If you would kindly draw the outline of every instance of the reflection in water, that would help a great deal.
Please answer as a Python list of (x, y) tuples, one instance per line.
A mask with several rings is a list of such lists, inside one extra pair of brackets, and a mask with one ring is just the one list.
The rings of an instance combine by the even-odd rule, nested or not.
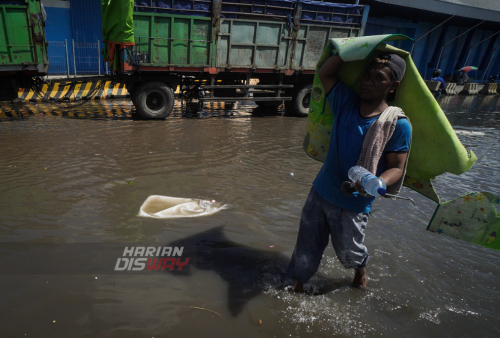
[[(17, 119), (24, 119), (35, 116), (55, 116), (72, 118), (93, 119), (120, 119), (124, 118), (131, 119), (141, 119), (136, 113), (135, 108), (130, 100), (105, 100), (101, 101), (90, 101), (80, 106), (70, 109), (62, 109), (54, 105), (48, 104), (32, 104), (28, 103), (24, 104), (13, 104), (3, 103), (0, 107), (0, 121), (5, 121)], [(187, 105), (180, 101), (176, 101), (172, 112), (168, 119), (184, 117), (184, 118), (195, 117), (214, 117), (219, 116), (230, 117), (245, 116), (252, 114), (255, 116), (266, 116), (282, 114), (283, 112), (282, 108), (260, 108), (250, 103), (226, 104), (223, 102), (208, 102), (203, 104), (203, 108), (197, 105)]]
[[(51, 105), (1, 105), (0, 110), (0, 242), (0, 266), (23, 265), (23, 260), (11, 248), (12, 242), (47, 243), (44, 249), (30, 249), (31, 260), (43, 259), (45, 249), (56, 255), (68, 243), (113, 243), (125, 246), (140, 242), (156, 246), (194, 246), (197, 262), (187, 273), (113, 274), (113, 266), (108, 274), (82, 275), (4, 275), (0, 280), (0, 324), (2, 336), (103, 337), (171, 336), (176, 337), (331, 337), (399, 336), (416, 337), (460, 336), (499, 336), (500, 291), (498, 287), (500, 253), (425, 231), (436, 205), (412, 191), (404, 190), (403, 195), (416, 199), (416, 207), (404, 201), (377, 201), (366, 232), (366, 243), (372, 257), (369, 268), (369, 291), (363, 292), (349, 287), (353, 272), (341, 268), (331, 247), (327, 249), (318, 274), (310, 281), (310, 295), (294, 295), (283, 288), (282, 277), (295, 243), (301, 209), (313, 180), (321, 165), (305, 156), (301, 146), (307, 119), (283, 116), (283, 109), (268, 111), (249, 105), (230, 110), (221, 104), (213, 104), (196, 113), (178, 105), (167, 121), (146, 121), (135, 118), (130, 100), (93, 101), (73, 111), (64, 112)], [(436, 179), (437, 190), (444, 201), (470, 191), (500, 192), (500, 167), (499, 152), (500, 103), (498, 96), (442, 96), (440, 103), (464, 145), (475, 152), (479, 159), (471, 171), (459, 176), (443, 175)], [(136, 215), (140, 206), (149, 195), (210, 198), (229, 204), (230, 208), (208, 217), (164, 220), (141, 218)], [(69, 263), (84, 264), (87, 256), (83, 251), (64, 256)], [(208, 311), (194, 311), (192, 306), (216, 311), (222, 318)], [(119, 254), (107, 258), (114, 262)]]

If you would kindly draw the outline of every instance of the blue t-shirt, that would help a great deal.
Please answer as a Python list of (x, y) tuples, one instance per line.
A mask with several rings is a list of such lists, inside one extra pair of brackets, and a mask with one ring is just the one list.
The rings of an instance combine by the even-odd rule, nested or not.
[(446, 86), (444, 80), (440, 77), (435, 77), (431, 78), (431, 81), (436, 81), (441, 82), (440, 88), (445, 88)]
[[(342, 182), (349, 181), (348, 170), (357, 164), (365, 136), (370, 126), (379, 116), (364, 119), (359, 113), (361, 99), (339, 80), (327, 97), (334, 115), (334, 124), (332, 130), (329, 148), (325, 161), (313, 184), (314, 188), (318, 194), (328, 201), (342, 208), (355, 212), (370, 212), (374, 197), (365, 197), (360, 195), (347, 197), (342, 193), (341, 188)], [(396, 129), (385, 147), (384, 152), (378, 164), (377, 177), (386, 170), (386, 152), (409, 152), (411, 140), (411, 125), (407, 119), (403, 118), (397, 121)]]

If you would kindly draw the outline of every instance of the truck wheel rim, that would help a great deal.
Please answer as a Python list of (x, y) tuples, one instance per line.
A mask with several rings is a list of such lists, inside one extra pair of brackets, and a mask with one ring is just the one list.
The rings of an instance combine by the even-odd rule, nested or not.
[(302, 102), (302, 106), (307, 109), (309, 108), (310, 104), (310, 95), (306, 95), (303, 99)]
[(148, 108), (154, 111), (160, 110), (164, 105), (164, 101), (163, 97), (160, 93), (156, 92), (152, 92), (147, 96), (146, 100), (146, 104)]

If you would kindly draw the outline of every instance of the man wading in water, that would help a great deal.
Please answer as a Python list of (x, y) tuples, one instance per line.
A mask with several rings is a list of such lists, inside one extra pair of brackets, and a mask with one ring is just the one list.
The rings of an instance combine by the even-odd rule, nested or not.
[[(366, 195), (358, 180), (355, 187), (361, 193), (348, 196), (342, 192), (342, 184), (348, 180), (348, 170), (357, 164), (368, 129), (389, 106), (387, 103), (395, 99), (396, 91), (404, 75), (406, 68), (405, 60), (395, 54), (387, 54), (378, 57), (371, 63), (362, 79), (359, 96), (344, 86), (337, 76), (344, 61), (338, 56), (332, 56), (323, 65), (318, 73), (334, 116), (334, 123), (332, 131), (329, 150), (322, 168), (314, 181), (313, 186), (303, 208), (297, 241), (287, 273), (288, 277), (293, 279), (292, 286), (296, 292), (303, 292), (303, 286), (317, 271), (325, 248), (328, 244), (330, 234), (337, 257), (345, 268), (356, 269), (352, 284), (356, 287), (366, 287), (366, 265), (369, 255), (363, 242), (365, 230), (374, 197), (361, 195)], [(411, 125), (407, 119), (395, 117), (394, 121), (395, 131), (385, 145), (381, 157), (376, 159), (376, 174), (389, 186), (399, 183), (404, 173), (411, 141)]]

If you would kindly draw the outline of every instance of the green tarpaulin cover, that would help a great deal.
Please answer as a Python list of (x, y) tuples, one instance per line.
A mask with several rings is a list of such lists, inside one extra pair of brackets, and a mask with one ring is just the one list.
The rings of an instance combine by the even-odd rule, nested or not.
[(104, 58), (107, 61), (112, 65), (114, 70), (118, 70), (119, 62), (119, 51), (131, 45), (135, 45), (134, 34), (133, 12), (134, 6), (133, 1), (125, 0), (102, 0), (101, 5), (101, 12), (103, 25), (102, 30), (105, 46), (103, 50)]

